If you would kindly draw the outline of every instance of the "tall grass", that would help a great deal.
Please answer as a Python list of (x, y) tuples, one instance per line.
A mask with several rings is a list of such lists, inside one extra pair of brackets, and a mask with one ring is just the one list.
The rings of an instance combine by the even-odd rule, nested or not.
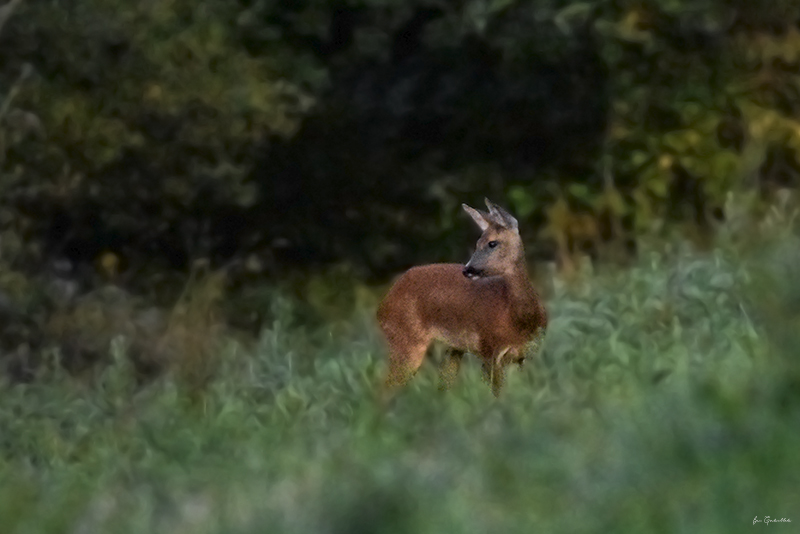
[(800, 264), (794, 239), (789, 237), (749, 257), (721, 250), (701, 255), (679, 250), (645, 252), (633, 269), (587, 276), (573, 286), (558, 286), (548, 306), (552, 320), (542, 354), (521, 372), (513, 371), (499, 401), (481, 381), (478, 362), (467, 360), (453, 390), (438, 393), (435, 366), (425, 365), (384, 418), (377, 418), (374, 400), (385, 354), (368, 307), (333, 326), (306, 328), (291, 300), (277, 297), (272, 303), (274, 320), (253, 348), (228, 341), (214, 358), (215, 375), (199, 389), (176, 372), (143, 386), (136, 384), (122, 337), (112, 343), (112, 364), (91, 384), (74, 380), (53, 365), (30, 384), (0, 383), (0, 531), (11, 534), (62, 532), (68, 533), (455, 532), (691, 532), (718, 533), (752, 532), (754, 517), (788, 518), (793, 522), (768, 526), (776, 531), (793, 532), (800, 523), (800, 303)]

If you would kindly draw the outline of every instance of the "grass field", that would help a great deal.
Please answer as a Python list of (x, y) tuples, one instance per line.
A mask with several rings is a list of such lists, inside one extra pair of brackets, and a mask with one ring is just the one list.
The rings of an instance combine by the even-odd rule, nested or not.
[[(383, 367), (384, 350), (369, 308), (328, 327), (305, 328), (290, 299), (275, 300), (276, 319), (252, 350), (227, 342), (214, 380), (200, 391), (167, 376), (141, 387), (134, 384), (121, 338), (110, 349), (115, 361), (94, 384), (78, 381), (52, 368), (29, 385), (0, 384), (0, 533), (232, 533), (293, 532), (354, 533), (536, 532), (555, 533), (684, 532), (689, 533), (798, 532), (800, 509), (800, 245), (790, 236), (745, 255), (722, 249), (709, 253), (643, 251), (639, 263), (629, 270), (590, 275), (571, 285), (557, 284), (548, 304), (551, 322), (543, 353), (521, 372), (513, 370), (498, 402), (481, 379), (476, 359), (467, 359), (455, 388), (445, 394), (438, 392), (436, 367), (427, 364), (398, 398), (387, 417), (378, 421), (373, 400)], [(792, 523), (753, 523), (766, 517), (790, 519)]]

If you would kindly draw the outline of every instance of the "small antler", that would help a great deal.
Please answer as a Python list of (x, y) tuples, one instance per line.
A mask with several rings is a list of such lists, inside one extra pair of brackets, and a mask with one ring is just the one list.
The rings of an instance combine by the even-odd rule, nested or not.
[(518, 223), (517, 219), (500, 207), (492, 202), (487, 198), (485, 198), (485, 202), (489, 210), (489, 215), (493, 222), (508, 229), (518, 231)]
[(472, 218), (480, 228), (484, 232), (489, 226), (490, 222), (494, 222), (494, 218), (490, 214), (473, 208), (469, 206), (464, 203), (462, 207)]

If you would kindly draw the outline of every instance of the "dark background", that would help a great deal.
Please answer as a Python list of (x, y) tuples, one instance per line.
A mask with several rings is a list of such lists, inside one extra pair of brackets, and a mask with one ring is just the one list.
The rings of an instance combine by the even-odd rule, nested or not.
[(636, 236), (682, 222), (704, 229), (724, 218), (727, 191), (752, 189), (768, 199), (774, 189), (798, 184), (800, 140), (798, 1), (701, 0), (599, 1), (350, 1), (188, 0), (128, 2), (121, 0), (30, 0), (19, 3), (0, 33), (0, 80), (4, 89), (0, 178), (0, 248), (4, 270), (25, 275), (52, 271), (55, 261), (90, 288), (110, 272), (131, 291), (170, 296), (198, 259), (215, 268), (228, 266), (231, 277), (244, 284), (345, 267), (362, 281), (383, 282), (414, 263), (465, 260), (475, 233), (459, 209), (461, 202), (478, 205), (486, 195), (518, 215), (531, 257), (564, 261), (577, 250), (597, 255), (599, 245), (617, 241), (625, 254), (635, 251)]

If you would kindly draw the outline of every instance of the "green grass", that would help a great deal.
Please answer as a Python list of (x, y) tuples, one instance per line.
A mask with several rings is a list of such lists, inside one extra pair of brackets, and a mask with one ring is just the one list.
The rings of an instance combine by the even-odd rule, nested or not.
[(753, 532), (753, 517), (789, 518), (793, 523), (768, 526), (776, 532), (795, 532), (800, 519), (800, 265), (800, 245), (788, 238), (747, 258), (723, 250), (707, 254), (645, 252), (634, 269), (590, 276), (574, 287), (557, 287), (548, 304), (551, 322), (543, 353), (521, 372), (513, 370), (498, 402), (481, 381), (478, 362), (468, 358), (452, 391), (438, 393), (436, 367), (427, 364), (397, 399), (386, 419), (378, 420), (373, 400), (383, 367), (384, 349), (369, 309), (327, 328), (307, 328), (289, 299), (274, 300), (275, 321), (251, 351), (231, 342), (224, 347), (216, 378), (200, 392), (166, 376), (142, 387), (134, 383), (121, 338), (111, 349), (114, 363), (90, 386), (52, 368), (28, 385), (0, 384), (0, 531), (7, 533), (191, 533), (528, 532), (570, 533), (655, 532), (718, 533)]

